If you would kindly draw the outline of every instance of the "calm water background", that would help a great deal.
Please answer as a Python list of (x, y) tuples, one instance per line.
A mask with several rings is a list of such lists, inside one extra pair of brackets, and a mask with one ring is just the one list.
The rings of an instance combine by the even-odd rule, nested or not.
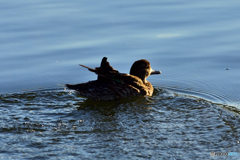
[[(92, 159), (96, 158), (119, 159), (139, 159), (143, 158), (162, 159), (210, 159), (210, 151), (219, 152), (239, 152), (240, 102), (239, 94), (240, 86), (240, 44), (240, 23), (239, 19), (240, 1), (235, 0), (223, 1), (184, 1), (171, 0), (159, 1), (155, 0), (145, 1), (138, 0), (117, 2), (109, 1), (67, 1), (59, 0), (47, 1), (43, 0), (39, 1), (21, 0), (23, 1), (0, 1), (0, 95), (0, 132), (0, 159), (19, 159), (23, 158), (38, 159)], [(79, 83), (97, 79), (95, 75), (77, 65), (82, 64), (91, 67), (100, 66), (101, 58), (107, 56), (110, 64), (121, 72), (128, 73), (133, 61), (143, 58), (149, 60), (153, 69), (162, 70), (162, 75), (147, 78), (155, 87), (154, 97), (126, 100), (115, 102), (93, 102), (80, 97), (69, 91), (64, 89), (64, 83)], [(234, 160), (238, 157), (227, 157)]]

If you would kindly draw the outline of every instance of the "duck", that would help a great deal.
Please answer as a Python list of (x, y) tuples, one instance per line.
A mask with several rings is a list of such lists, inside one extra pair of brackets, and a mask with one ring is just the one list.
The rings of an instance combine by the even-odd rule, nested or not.
[(151, 83), (145, 79), (148, 77), (155, 74), (161, 74), (161, 71), (156, 71), (152, 69), (148, 60), (144, 59), (139, 60), (135, 61), (131, 67), (129, 74), (123, 73), (119, 73), (119, 71), (114, 69), (107, 60), (107, 57), (103, 57), (101, 62), (100, 67), (95, 67), (95, 69), (83, 65), (79, 65), (98, 75), (97, 80), (90, 81), (85, 83), (75, 84), (65, 84), (68, 89), (77, 91), (78, 95), (93, 100), (113, 100), (125, 98), (135, 96), (152, 96), (154, 89)]

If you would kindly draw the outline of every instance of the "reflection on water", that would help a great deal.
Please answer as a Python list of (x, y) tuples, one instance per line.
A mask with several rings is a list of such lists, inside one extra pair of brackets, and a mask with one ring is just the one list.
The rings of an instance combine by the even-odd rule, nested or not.
[(161, 34), (156, 36), (158, 37), (156, 38), (168, 38), (177, 37), (181, 35), (179, 34)]

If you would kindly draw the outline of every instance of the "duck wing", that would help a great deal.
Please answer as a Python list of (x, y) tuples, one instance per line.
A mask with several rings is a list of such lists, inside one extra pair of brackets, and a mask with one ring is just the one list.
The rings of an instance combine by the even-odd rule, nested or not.
[(84, 65), (79, 65), (81, 66), (88, 69), (89, 71), (93, 72), (98, 75), (98, 80), (106, 80), (106, 78), (110, 78), (116, 76), (117, 73), (118, 75), (119, 71), (114, 69), (113, 68), (109, 63), (110, 62), (108, 62), (106, 57), (102, 57), (104, 58), (102, 59), (100, 67), (96, 67), (95, 69), (88, 67)]
[(144, 86), (143, 82), (139, 77), (132, 75), (123, 73), (119, 73), (119, 71), (114, 69), (113, 68), (108, 62), (106, 57), (103, 57), (100, 67), (96, 67), (95, 69), (88, 67), (84, 65), (79, 65), (81, 66), (88, 69), (89, 71), (93, 72), (98, 75), (98, 80), (107, 82), (109, 83), (113, 81), (113, 82), (121, 84), (130, 85), (141, 90), (142, 90), (142, 86)]

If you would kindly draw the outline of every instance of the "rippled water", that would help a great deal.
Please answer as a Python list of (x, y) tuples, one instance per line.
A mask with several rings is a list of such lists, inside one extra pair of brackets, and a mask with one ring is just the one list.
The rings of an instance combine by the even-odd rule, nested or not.
[(53, 159), (58, 158), (77, 158), (90, 159), (94, 158), (123, 159), (135, 159), (148, 158), (157, 159), (162, 158), (169, 159), (204, 159), (211, 156), (208, 154), (212, 151), (218, 152), (239, 151), (239, 134), (240, 122), (238, 114), (229, 112), (225, 106), (216, 105), (205, 100), (172, 92), (166, 89), (156, 89), (153, 97), (119, 101), (101, 102), (98, 103), (78, 97), (75, 95), (63, 90), (40, 91), (32, 93), (14, 94), (1, 96), (1, 117), (1, 158), (4, 159), (10, 157), (14, 159), (20, 158), (43, 159), (49, 158)]
[[(239, 64), (240, 58), (239, 38), (240, 28), (239, 16), (240, 2), (235, 0), (223, 1), (150, 1), (115, 2), (109, 1), (94, 2), (80, 1), (33, 1), (26, 0), (19, 2), (0, 2), (1, 15), (0, 28), (0, 65), (1, 69), (0, 78), (0, 143), (0, 159), (95, 159), (99, 158), (116, 159), (210, 159), (210, 152), (240, 152), (239, 147), (240, 141), (239, 134), (240, 122), (239, 118), (240, 108), (240, 100), (239, 96), (240, 84)], [(79, 83), (97, 79), (95, 75), (77, 65), (82, 64), (91, 67), (99, 66), (102, 56), (107, 56), (110, 64), (121, 72), (128, 73), (133, 61), (144, 58), (149, 60), (153, 69), (161, 70), (163, 74), (147, 78), (155, 87), (154, 96), (148, 97), (136, 98), (105, 102), (98, 102), (79, 97), (73, 92), (65, 89), (64, 84), (69, 83)], [(227, 159), (238, 159), (233, 156)]]

